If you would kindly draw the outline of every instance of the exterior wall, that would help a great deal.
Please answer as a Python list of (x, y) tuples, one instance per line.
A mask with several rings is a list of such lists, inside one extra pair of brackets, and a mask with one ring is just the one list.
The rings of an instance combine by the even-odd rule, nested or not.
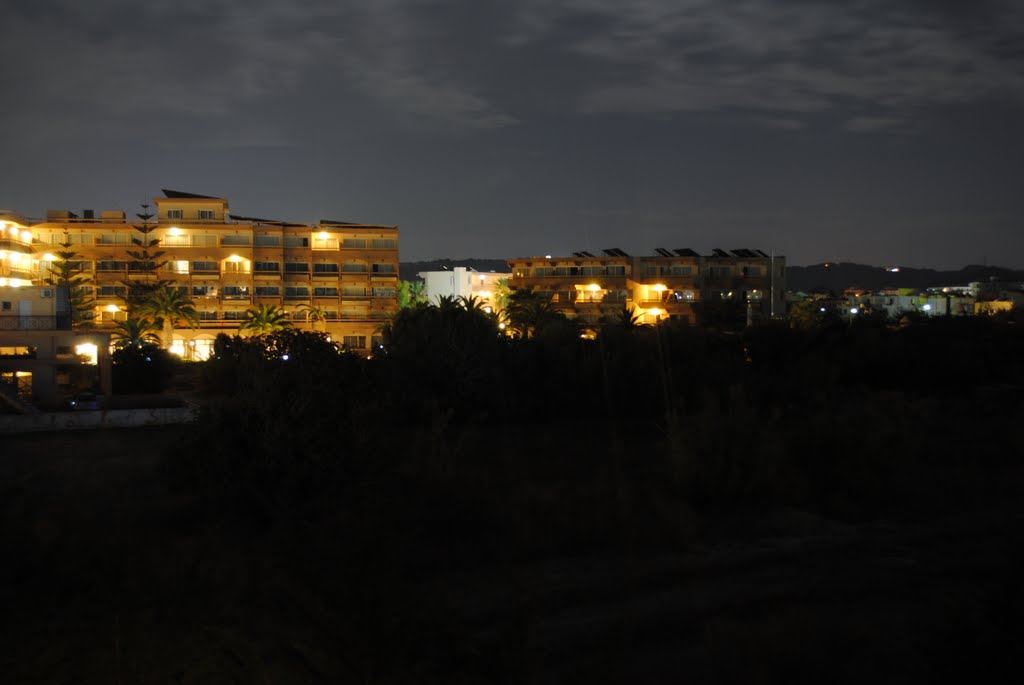
[(500, 280), (510, 278), (512, 273), (480, 272), (462, 267), (456, 267), (452, 270), (421, 272), (416, 275), (424, 280), (426, 294), (428, 301), (436, 303), (441, 297), (474, 297), (480, 299), (485, 307), (495, 307), (493, 300), (494, 293)]
[[(155, 198), (152, 238), (158, 239), (161, 265), (152, 278), (166, 280), (189, 294), (202, 320), (199, 329), (175, 329), (175, 350), (202, 357), (218, 333), (235, 334), (247, 310), (260, 304), (275, 305), (287, 311), (298, 329), (321, 330), (356, 349), (369, 349), (379, 326), (397, 307), (398, 263), (398, 228), (394, 226), (326, 223), (307, 225), (251, 219), (232, 219), (224, 198), (171, 198)], [(142, 236), (120, 211), (103, 211), (98, 219), (78, 219), (65, 212), (48, 212), (48, 220), (30, 226), (38, 251), (53, 250), (68, 239), (94, 289), (96, 324), (103, 329), (126, 317), (124, 305), (125, 281), (146, 278), (145, 274), (130, 269), (132, 239)], [(317, 307), (327, 312), (327, 322), (314, 324), (306, 320), (305, 307)]]
[(785, 258), (758, 257), (642, 256), (604, 256), (544, 257), (519, 258), (508, 261), (513, 272), (509, 284), (512, 289), (539, 292), (549, 296), (555, 309), (572, 318), (595, 324), (604, 316), (621, 310), (623, 306), (635, 308), (644, 323), (656, 323), (667, 318), (695, 321), (701, 305), (707, 302), (729, 301), (749, 304), (761, 317), (784, 315), (785, 275)]

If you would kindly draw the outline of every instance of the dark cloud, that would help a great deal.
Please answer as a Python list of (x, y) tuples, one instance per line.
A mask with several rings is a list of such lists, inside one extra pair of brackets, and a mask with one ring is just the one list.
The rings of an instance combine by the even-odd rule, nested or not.
[[(372, 0), (251, 0), (9, 0), (0, 11), (0, 116), (7, 166), (0, 174), (0, 205), (38, 212), (24, 203), (92, 202), (118, 186), (195, 188), (211, 185), (253, 211), (304, 220), (336, 215), (416, 226), (402, 235), (408, 256), (523, 254), (553, 240), (572, 250), (623, 232), (640, 240), (639, 251), (658, 243), (755, 243), (769, 229), (779, 247), (812, 260), (835, 244), (851, 254), (918, 249), (927, 225), (935, 230), (930, 254), (940, 255), (976, 217), (987, 238), (1024, 254), (1024, 241), (1007, 218), (1024, 209), (1005, 179), (1020, 176), (1024, 143), (1017, 132), (1024, 91), (1024, 11), (1016, 2), (744, 0)], [(694, 240), (669, 240), (683, 230), (694, 232)], [(883, 240), (895, 230), (915, 239)]]

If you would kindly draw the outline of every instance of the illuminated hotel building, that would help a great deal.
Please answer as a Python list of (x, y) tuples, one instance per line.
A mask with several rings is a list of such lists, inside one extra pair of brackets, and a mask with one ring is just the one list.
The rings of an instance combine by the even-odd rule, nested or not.
[(784, 315), (785, 258), (769, 255), (759, 250), (739, 249), (729, 252), (717, 249), (705, 257), (690, 249), (669, 250), (658, 247), (654, 256), (632, 256), (617, 248), (611, 248), (598, 255), (579, 251), (568, 257), (533, 257), (508, 260), (513, 273), (508, 285), (514, 291), (532, 291), (550, 300), (554, 309), (587, 324), (597, 324), (602, 318), (612, 316), (626, 307), (641, 317), (640, 322), (653, 324), (668, 319), (697, 321), (702, 305), (709, 303), (738, 303), (744, 305), (752, 317), (763, 318), (778, 317)]
[[(379, 335), (378, 328), (397, 308), (398, 264), (398, 227), (327, 220), (311, 225), (231, 215), (227, 199), (164, 190), (165, 197), (155, 198), (150, 238), (160, 241), (150, 252), (163, 252), (155, 261), (161, 266), (150, 278), (164, 280), (189, 296), (195, 305), (200, 321), (198, 329), (175, 328), (173, 351), (191, 358), (206, 358), (218, 333), (236, 334), (248, 311), (261, 304), (277, 306), (287, 313), (296, 329), (321, 330), (355, 350), (368, 350)], [(11, 271), (11, 277), (41, 282), (49, 275), (45, 262), (58, 250), (75, 251), (75, 266), (91, 279), (90, 287), (95, 298), (94, 321), (98, 327), (113, 326), (116, 321), (125, 319), (126, 282), (148, 278), (127, 251), (142, 249), (132, 241), (146, 238), (134, 226), (146, 223), (141, 219), (128, 219), (123, 211), (83, 212), (81, 217), (66, 211), (50, 211), (45, 221), (18, 225), (18, 236), (8, 229), (9, 240), (20, 256), (3, 267)]]

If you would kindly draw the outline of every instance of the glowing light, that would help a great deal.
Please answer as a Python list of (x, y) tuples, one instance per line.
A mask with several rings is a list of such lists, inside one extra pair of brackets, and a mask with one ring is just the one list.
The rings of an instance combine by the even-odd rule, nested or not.
[(30, 232), (29, 231), (25, 231), (21, 233), (21, 237), (24, 242), (31, 242), (32, 238), (32, 236)]
[(924, 311), (931, 311), (932, 307), (932, 305), (930, 304), (924, 304), (922, 308), (923, 308)]
[(821, 307), (819, 311), (823, 313), (826, 312), (826, 308), (825, 307)]
[(9, 229), (11, 235), (14, 236), (18, 236), (19, 232), (18, 227), (12, 224)]
[(647, 314), (651, 315), (656, 317), (663, 313), (662, 312), (661, 310), (657, 308), (654, 308), (647, 310)]
[(657, 292), (662, 292), (666, 290), (667, 289), (665, 285), (663, 284), (657, 284), (653, 286), (653, 290)]
[(174, 236), (179, 236), (182, 234), (182, 230), (178, 227), (171, 227), (168, 231), (169, 235)]
[(106, 306), (106, 311), (111, 312), (118, 312), (119, 310), (118, 306), (114, 304), (110, 304)]
[(236, 254), (231, 254), (227, 259), (227, 261), (236, 262), (244, 261), (242, 257)]
[(75, 354), (82, 356), (86, 356), (90, 359), (87, 363), (94, 365), (98, 363), (98, 349), (96, 345), (92, 343), (85, 343), (75, 346)]
[(47, 253), (43, 255), (43, 260), (46, 261), (50, 262), (57, 261), (57, 257), (51, 253)]
[(601, 290), (600, 286), (594, 282), (586, 287), (589, 291), (594, 292)]
[(0, 278), (0, 287), (2, 287), (8, 285), (7, 281), (8, 280), (4, 278)]
[(326, 240), (329, 238), (329, 234), (325, 231), (320, 231), (322, 232), (319, 232), (317, 237), (322, 240)]
[(855, 307), (854, 307), (849, 310), (851, 314), (855, 315), (859, 313), (859, 309)]
[(551, 259), (553, 257), (550, 255), (545, 255), (546, 260), (547, 259)]
[(499, 329), (501, 330), (505, 330), (506, 328), (506, 324), (504, 323), (500, 323), (499, 325)]
[(174, 340), (170, 348), (169, 347), (169, 352), (178, 356), (182, 358), (185, 354), (185, 348), (184, 344), (182, 340)]

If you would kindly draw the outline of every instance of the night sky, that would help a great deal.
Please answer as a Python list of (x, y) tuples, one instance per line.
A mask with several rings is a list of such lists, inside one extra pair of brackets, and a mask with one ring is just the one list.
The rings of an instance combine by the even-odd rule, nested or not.
[(773, 249), (798, 265), (829, 260), (955, 268), (974, 262), (1024, 268), (1024, 3), (994, 1), (616, 0), (375, 0), (371, 2), (198, 0), (6, 0), (0, 10), (0, 207), (38, 218), (48, 209), (135, 209), (164, 188), (228, 197), (234, 214), (307, 222), (329, 219), (400, 225), (402, 259), (513, 257), (618, 247), (639, 255), (664, 247)]

